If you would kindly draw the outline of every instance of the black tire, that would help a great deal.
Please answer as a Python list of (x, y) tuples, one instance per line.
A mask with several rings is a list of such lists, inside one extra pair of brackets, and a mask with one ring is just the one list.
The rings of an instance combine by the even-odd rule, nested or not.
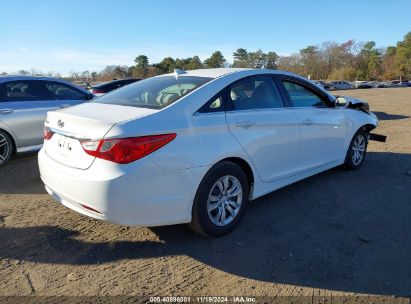
[(1, 130), (0, 131), (0, 167), (5, 165), (10, 159), (13, 154), (14, 151), (14, 147), (13, 142), (10, 136), (5, 132)]
[[(366, 156), (367, 149), (368, 143), (368, 132), (362, 129), (359, 129), (355, 134), (352, 139), (347, 152), (344, 164), (344, 168), (350, 170), (354, 170), (360, 168), (362, 165)], [(361, 159), (355, 158), (355, 146), (358, 146), (358, 143), (362, 141), (360, 140), (363, 139), (364, 145), (364, 150), (361, 154), (361, 150), (357, 152), (360, 153)]]
[[(191, 229), (200, 234), (207, 237), (216, 237), (224, 235), (233, 230), (240, 222), (245, 212), (249, 196), (249, 185), (247, 177), (241, 167), (234, 163), (229, 161), (222, 161), (211, 168), (205, 176), (199, 186), (196, 193), (192, 209), (192, 221), (189, 225)], [(220, 184), (227, 190), (237, 189), (239, 183), (241, 186), (241, 199), (239, 195), (232, 199), (228, 197), (228, 192), (215, 203), (211, 199), (209, 202), (209, 195), (216, 197), (215, 190), (220, 194), (221, 188), (217, 187), (220, 180), (227, 183), (227, 188), (224, 184)], [(212, 221), (212, 216), (215, 222), (220, 213), (220, 209), (231, 221), (226, 224), (221, 222), (219, 225)], [(208, 206), (210, 205), (214, 206), (220, 204), (215, 209), (211, 210), (209, 215)], [(236, 200), (241, 200), (240, 206), (238, 207)], [(236, 212), (231, 213), (228, 208)], [(239, 191), (232, 191), (233, 194)], [(233, 207), (238, 209), (233, 209)]]

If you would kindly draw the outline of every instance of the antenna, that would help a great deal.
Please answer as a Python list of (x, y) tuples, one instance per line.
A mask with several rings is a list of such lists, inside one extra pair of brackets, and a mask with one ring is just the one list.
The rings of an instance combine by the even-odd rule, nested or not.
[(183, 70), (178, 69), (174, 69), (174, 75), (177, 80), (179, 76), (179, 75), (184, 74), (188, 73), (187, 72)]

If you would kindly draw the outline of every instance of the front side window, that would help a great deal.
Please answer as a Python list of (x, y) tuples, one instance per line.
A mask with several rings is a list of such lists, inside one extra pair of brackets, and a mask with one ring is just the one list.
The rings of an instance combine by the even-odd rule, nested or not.
[(282, 82), (289, 96), (294, 107), (326, 107), (326, 104), (323, 99), (316, 94), (312, 92), (312, 91), (297, 83), (283, 80)]
[(175, 102), (184, 96), (208, 82), (211, 78), (188, 76), (181, 76), (177, 78), (173, 76), (164, 76), (160, 77), (153, 77), (125, 86), (118, 90), (109, 93), (98, 98), (93, 102), (146, 108), (161, 109)]
[(256, 77), (250, 77), (239, 81), (229, 87), (229, 99), (234, 110), (247, 110), (254, 109), (277, 108), (282, 108), (283, 105), (281, 97), (274, 84), (272, 79), (269, 77), (263, 77), (260, 76)]
[(87, 95), (86, 94), (75, 89), (74, 89), (62, 84), (54, 82), (47, 82), (46, 81), (45, 86), (50, 96), (51, 101), (52, 100), (83, 100), (87, 99)]
[(1, 85), (0, 90), (0, 99), (3, 101), (27, 101), (46, 100), (47, 96), (40, 86), (37, 81), (12, 81)]

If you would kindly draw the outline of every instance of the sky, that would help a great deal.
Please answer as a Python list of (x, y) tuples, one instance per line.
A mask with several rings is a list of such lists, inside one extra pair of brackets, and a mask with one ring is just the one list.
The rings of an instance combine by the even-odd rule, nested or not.
[(230, 63), (234, 51), (240, 47), (252, 51), (261, 49), (265, 52), (274, 51), (282, 56), (292, 54), (309, 45), (315, 45), (327, 41), (343, 42), (352, 39), (359, 41), (375, 41), (378, 47), (394, 46), (411, 28), (411, 0), (346, 0), (342, 1), (328, 0), (185, 0), (39, 0), (0, 0), (0, 72), (12, 73), (22, 69), (46, 72), (59, 72), (66, 76), (73, 71), (100, 71), (107, 65), (133, 65), (134, 58), (141, 54), (147, 55), (151, 63), (159, 62), (164, 57), (186, 58), (197, 55), (203, 60), (209, 57), (213, 51), (220, 50)]

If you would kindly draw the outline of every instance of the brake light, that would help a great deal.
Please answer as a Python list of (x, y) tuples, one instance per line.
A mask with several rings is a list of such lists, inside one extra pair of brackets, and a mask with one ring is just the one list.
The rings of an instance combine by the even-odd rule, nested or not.
[(100, 93), (105, 93), (105, 91), (101, 89), (94, 89), (93, 87), (92, 92), (93, 94)]
[(52, 137), (53, 136), (54, 132), (51, 131), (50, 128), (46, 127), (44, 127), (43, 136), (44, 140), (50, 140)]
[(90, 155), (95, 157), (122, 164), (126, 164), (135, 161), (152, 153), (175, 139), (176, 135), (176, 133), (168, 134), (154, 135), (130, 138), (114, 139), (106, 139), (95, 141), (83, 141), (81, 144), (85, 152)]

